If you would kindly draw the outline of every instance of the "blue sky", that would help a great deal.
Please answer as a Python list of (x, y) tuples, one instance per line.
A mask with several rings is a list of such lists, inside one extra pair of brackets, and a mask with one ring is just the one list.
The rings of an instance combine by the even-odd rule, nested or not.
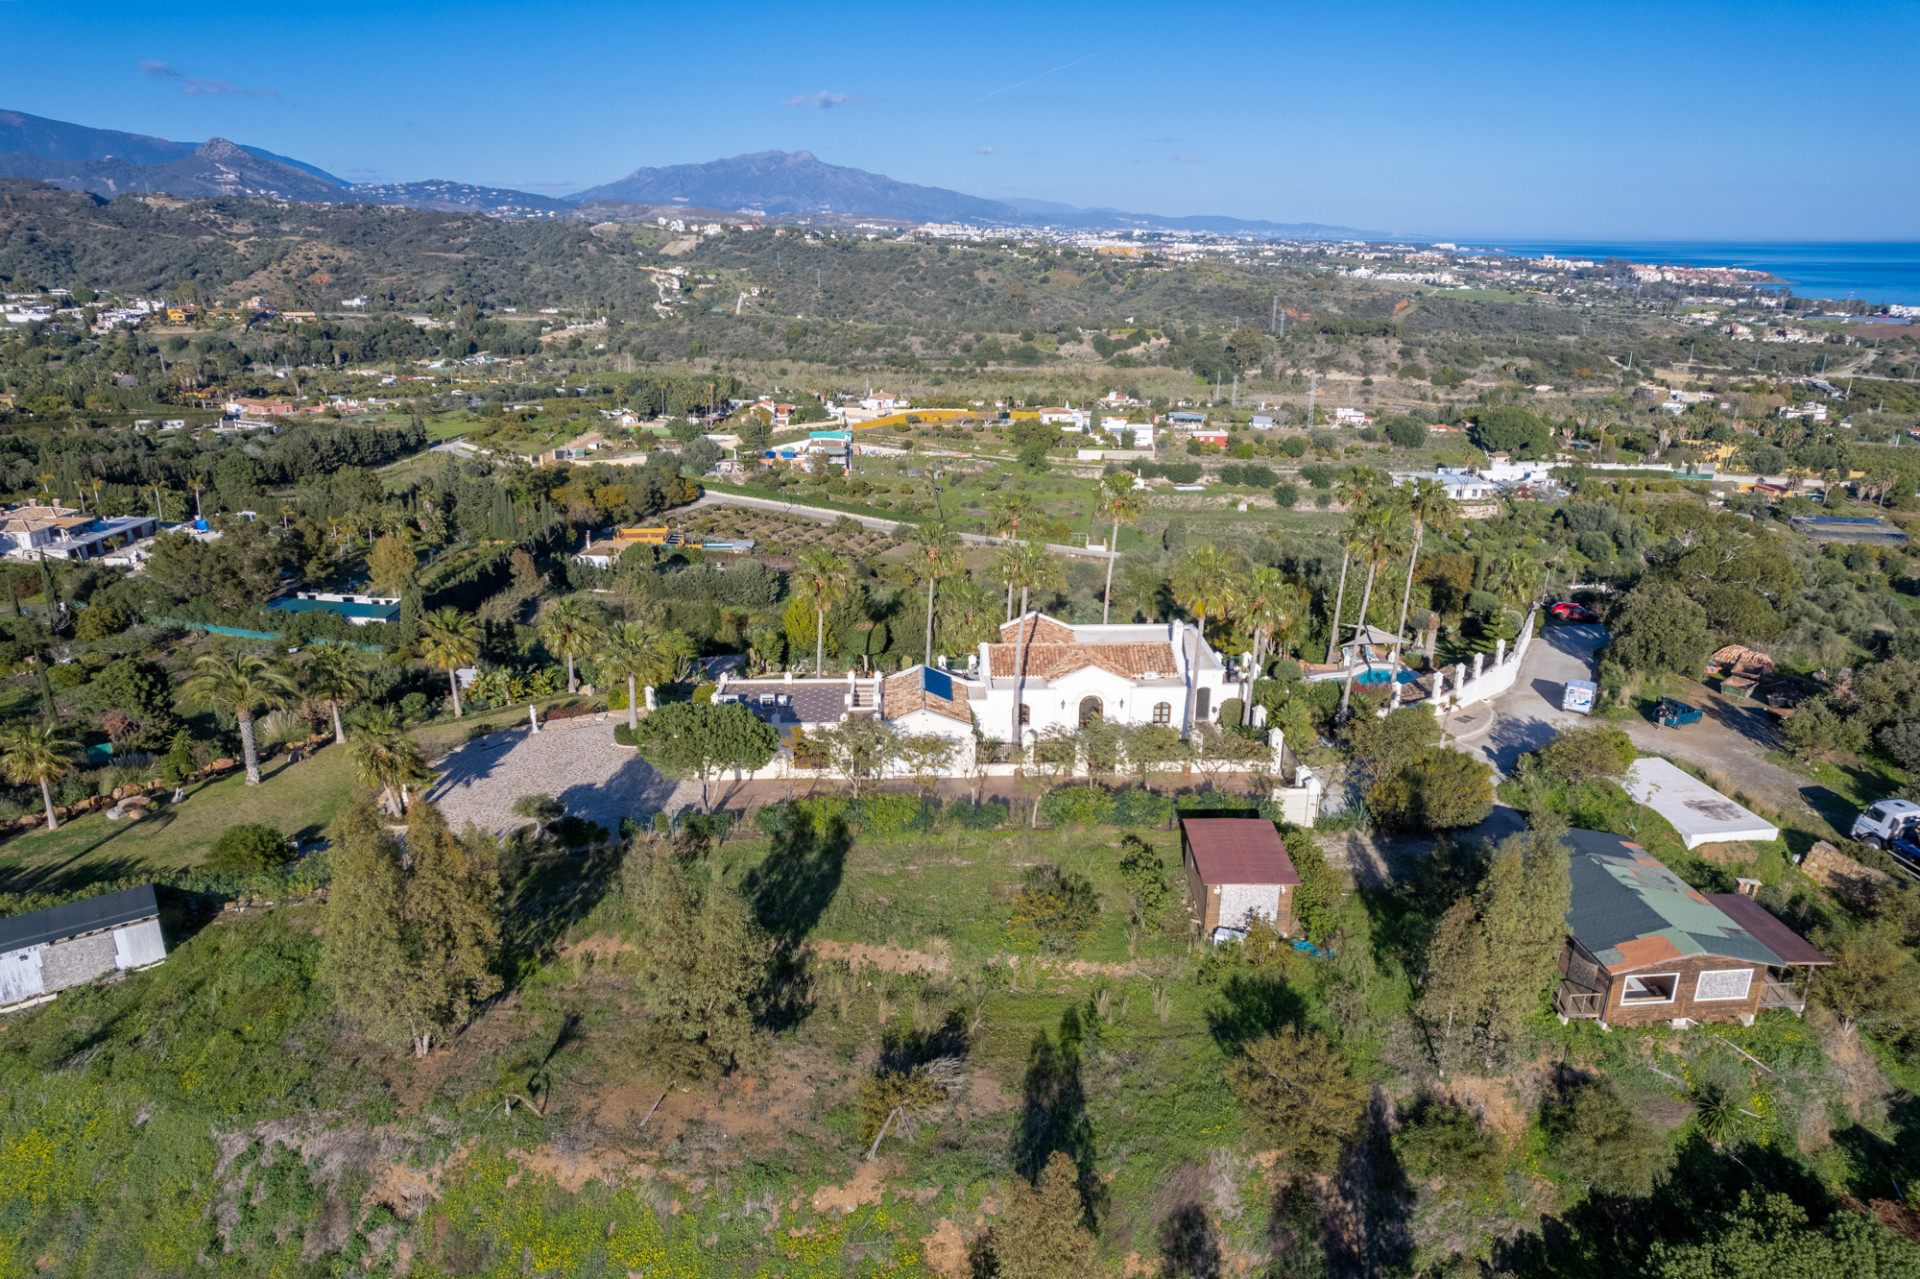
[(1170, 214), (1213, 213), (1448, 237), (1920, 239), (1920, 144), (1910, 80), (1920, 61), (1920, 6), (1912, 3), (1411, 4), (965, 5), (618, 4), (579, 0), (538, 3), (142, 3), (0, 0), (0, 46), (10, 50), (0, 108), (195, 142), (216, 134), (306, 160), (355, 181), (450, 178), (559, 194), (610, 180), (639, 166), (701, 161), (750, 151), (810, 149), (825, 160), (987, 196), (1020, 196)]

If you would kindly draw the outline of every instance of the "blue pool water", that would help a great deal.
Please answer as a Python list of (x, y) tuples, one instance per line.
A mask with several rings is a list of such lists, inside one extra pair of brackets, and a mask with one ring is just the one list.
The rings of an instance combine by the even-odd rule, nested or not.
[[(1386, 684), (1393, 676), (1389, 670), (1383, 668), (1369, 670), (1355, 677), (1355, 682), (1364, 685), (1375, 685)], [(1419, 673), (1403, 667), (1398, 673), (1397, 682), (1403, 684), (1411, 682), (1419, 678)]]

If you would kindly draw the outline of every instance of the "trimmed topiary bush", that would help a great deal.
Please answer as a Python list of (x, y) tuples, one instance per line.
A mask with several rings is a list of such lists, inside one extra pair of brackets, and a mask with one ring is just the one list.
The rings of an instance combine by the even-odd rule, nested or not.
[(1044, 819), (1054, 826), (1071, 825), (1091, 826), (1110, 822), (1116, 809), (1113, 793), (1100, 787), (1076, 786), (1057, 789), (1042, 797), (1040, 812)]

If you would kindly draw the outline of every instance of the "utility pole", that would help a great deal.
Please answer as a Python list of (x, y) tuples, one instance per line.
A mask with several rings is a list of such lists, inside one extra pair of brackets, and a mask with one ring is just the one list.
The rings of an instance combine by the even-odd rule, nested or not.
[(1317, 373), (1310, 373), (1309, 378), (1309, 402), (1307, 415), (1308, 419), (1307, 425), (1309, 429), (1315, 424), (1314, 413), (1315, 400), (1317, 387)]
[(1237, 394), (1238, 390), (1239, 374), (1236, 372), (1233, 379), (1232, 394), (1232, 398), (1231, 403), (1233, 408), (1237, 409)]
[(1278, 300), (1277, 293), (1273, 294), (1269, 331), (1275, 331), (1277, 327), (1279, 314), (1278, 309)]

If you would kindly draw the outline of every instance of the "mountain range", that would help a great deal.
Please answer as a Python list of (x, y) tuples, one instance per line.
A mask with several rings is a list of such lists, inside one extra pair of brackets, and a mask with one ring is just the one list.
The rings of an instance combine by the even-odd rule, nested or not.
[(942, 188), (918, 185), (823, 161), (808, 151), (767, 151), (696, 164), (637, 169), (615, 181), (559, 198), (447, 180), (353, 185), (314, 165), (217, 137), (199, 145), (57, 121), (0, 109), (0, 177), (23, 177), (110, 197), (133, 192), (163, 192), (182, 198), (251, 197), (306, 203), (363, 203), (482, 213), (503, 218), (627, 220), (677, 208), (726, 211), (778, 220), (859, 218), (986, 225), (1046, 225), (1079, 230), (1151, 229), (1298, 239), (1383, 238), (1382, 234), (1314, 223), (1279, 223), (1206, 215), (1176, 217), (1082, 208), (1038, 200), (992, 200)]

